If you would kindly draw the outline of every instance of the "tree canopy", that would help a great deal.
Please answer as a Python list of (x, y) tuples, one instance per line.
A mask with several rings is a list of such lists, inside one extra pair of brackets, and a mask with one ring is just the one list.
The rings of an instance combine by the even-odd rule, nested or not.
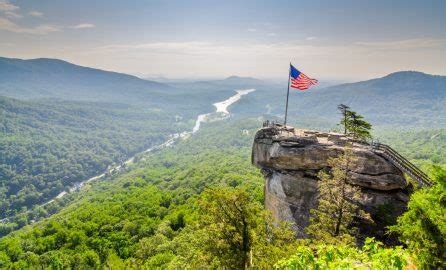
[(398, 224), (391, 227), (391, 230), (399, 234), (402, 241), (406, 244), (416, 260), (419, 266), (423, 269), (441, 269), (446, 267), (446, 174), (446, 170), (438, 166), (434, 166), (432, 177), (436, 182), (433, 187), (420, 189), (413, 194), (408, 204), (408, 211), (398, 218)]
[(341, 113), (343, 117), (339, 123), (344, 127), (344, 133), (350, 135), (356, 139), (366, 140), (371, 138), (371, 132), (372, 126), (369, 122), (365, 121), (363, 116), (360, 115), (356, 112), (352, 110), (347, 105), (342, 104), (338, 105), (338, 109)]
[(355, 242), (356, 229), (353, 225), (354, 218), (361, 218), (371, 220), (370, 216), (363, 211), (353, 202), (358, 200), (361, 194), (359, 187), (350, 185), (349, 182), (349, 171), (354, 160), (351, 150), (347, 148), (343, 154), (336, 158), (329, 159), (328, 165), (332, 170), (328, 173), (323, 171), (319, 172), (318, 176), (320, 180), (318, 183), (318, 193), (317, 207), (311, 210), (310, 224), (306, 230), (313, 238), (321, 242), (334, 244), (338, 243), (351, 244)]
[[(307, 240), (296, 241), (286, 224), (277, 224), (263, 208), (263, 176), (250, 164), (251, 136), (260, 123), (256, 121), (230, 121), (223, 125), (209, 124), (207, 128), (174, 147), (144, 158), (127, 172), (89, 186), (59, 213), (0, 239), (0, 268), (45, 268), (70, 269), (103, 268), (120, 269), (124, 268), (169, 269), (187, 268), (192, 269), (207, 267), (234, 269), (246, 267), (261, 269), (271, 268), (280, 261), (293, 262), (295, 257), (318, 255), (323, 246), (319, 244), (313, 245)], [(336, 255), (333, 259), (347, 261), (351, 265), (356, 264), (360, 255), (365, 266), (378, 265), (384, 254), (394, 262), (398, 261), (405, 265), (405, 253), (399, 248), (384, 248), (378, 244), (373, 244), (373, 249), (361, 250), (351, 245), (346, 252), (343, 245), (336, 246), (335, 251), (345, 255)], [(333, 254), (328, 248), (327, 258)]]

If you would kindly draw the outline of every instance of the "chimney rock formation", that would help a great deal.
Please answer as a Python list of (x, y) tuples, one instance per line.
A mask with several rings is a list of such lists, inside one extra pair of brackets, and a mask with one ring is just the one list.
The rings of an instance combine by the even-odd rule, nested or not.
[(252, 152), (252, 163), (261, 169), (265, 177), (265, 207), (272, 212), (273, 216), (278, 220), (291, 222), (298, 238), (305, 238), (304, 228), (309, 224), (310, 209), (315, 208), (317, 203), (317, 175), (320, 170), (329, 170), (327, 160), (332, 157), (336, 157), (343, 152), (346, 143), (350, 144), (355, 160), (349, 174), (351, 184), (361, 187), (362, 198), (356, 202), (360, 207), (372, 216), (374, 224), (364, 221), (359, 221), (359, 233), (363, 236), (373, 236), (387, 242), (392, 241), (384, 235), (385, 226), (392, 224), (406, 209), (409, 191), (403, 173), (384, 157), (372, 150), (370, 146), (356, 142), (342, 134), (321, 132), (296, 129), (279, 125), (272, 125), (261, 129), (257, 132), (254, 140)]

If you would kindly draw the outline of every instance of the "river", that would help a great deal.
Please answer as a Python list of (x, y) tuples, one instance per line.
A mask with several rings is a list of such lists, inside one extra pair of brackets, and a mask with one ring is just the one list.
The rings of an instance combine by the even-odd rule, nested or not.
[[(215, 113), (219, 114), (221, 120), (225, 119), (230, 115), (228, 107), (241, 99), (241, 97), (255, 91), (255, 89), (246, 89), (242, 90), (235, 90), (236, 94), (223, 101), (212, 104), (216, 108), (215, 112), (203, 114), (198, 115), (194, 126), (191, 131), (186, 131), (179, 133), (171, 134), (167, 140), (161, 144), (151, 147), (140, 153), (139, 153), (120, 164), (114, 167), (99, 175), (90, 178), (84, 181), (76, 183), (68, 191), (64, 191), (60, 193), (52, 199), (40, 205), (40, 206), (44, 206), (53, 202), (57, 199), (63, 198), (65, 196), (69, 194), (80, 190), (86, 184), (90, 182), (104, 178), (108, 174), (115, 172), (119, 172), (124, 166), (134, 163), (135, 157), (140, 154), (148, 153), (171, 146), (179, 139), (195, 133), (201, 128), (201, 124), (206, 121), (208, 117)], [(11, 217), (0, 220), (0, 223), (8, 222)]]
[[(223, 101), (212, 104), (216, 108), (215, 112), (203, 114), (198, 115), (194, 126), (191, 131), (187, 131), (180, 133), (171, 134), (167, 140), (161, 144), (151, 147), (142, 152), (137, 154), (138, 155), (142, 153), (148, 153), (171, 146), (179, 139), (195, 133), (200, 129), (202, 123), (206, 121), (209, 116), (215, 113), (221, 113), (221, 119), (225, 119), (229, 114), (228, 107), (241, 99), (241, 97), (255, 91), (255, 89), (245, 89), (243, 90), (235, 90), (236, 94)], [(51, 203), (55, 200), (63, 197), (70, 193), (78, 191), (87, 183), (100, 179), (104, 177), (108, 174), (121, 170), (123, 166), (131, 164), (134, 162), (136, 155), (121, 163), (121, 164), (116, 166), (99, 175), (90, 178), (84, 181), (77, 183), (67, 191), (64, 191), (60, 193), (54, 198), (40, 205), (40, 206), (44, 206)], [(0, 220), (1, 222), (5, 220)]]

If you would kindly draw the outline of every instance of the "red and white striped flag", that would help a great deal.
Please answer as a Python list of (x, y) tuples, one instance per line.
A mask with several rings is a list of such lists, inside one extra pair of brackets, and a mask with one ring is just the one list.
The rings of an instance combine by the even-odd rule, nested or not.
[(318, 83), (318, 80), (310, 78), (295, 68), (294, 66), (290, 65), (290, 78), (291, 82), (290, 86), (297, 89), (301, 90), (305, 90), (309, 88), (309, 87)]

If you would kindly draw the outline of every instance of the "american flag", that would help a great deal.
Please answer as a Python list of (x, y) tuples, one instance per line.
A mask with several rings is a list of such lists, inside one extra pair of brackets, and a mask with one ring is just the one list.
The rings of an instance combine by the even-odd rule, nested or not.
[(309, 87), (318, 83), (318, 80), (310, 78), (295, 68), (294, 66), (290, 65), (290, 78), (291, 82), (290, 86), (297, 89), (301, 90), (305, 90), (309, 88)]

